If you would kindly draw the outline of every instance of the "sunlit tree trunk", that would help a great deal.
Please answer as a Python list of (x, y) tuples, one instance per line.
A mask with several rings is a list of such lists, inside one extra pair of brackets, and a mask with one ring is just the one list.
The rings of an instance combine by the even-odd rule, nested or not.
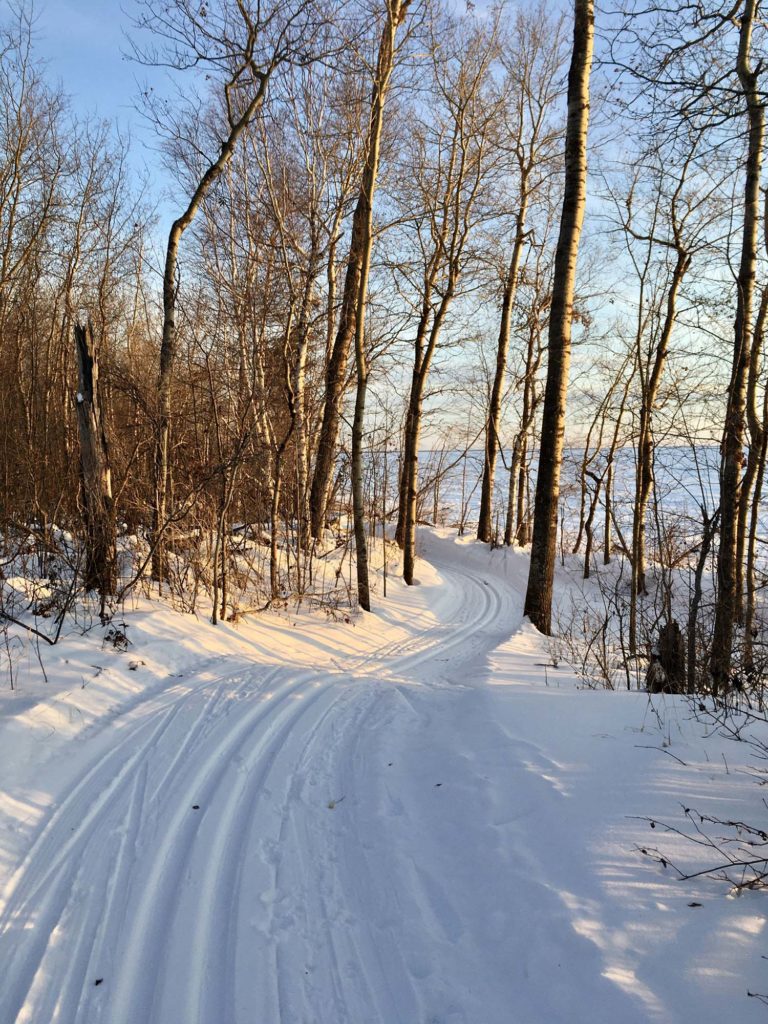
[(556, 547), (560, 475), (562, 458), (571, 345), (571, 329), (577, 258), (586, 199), (587, 135), (589, 116), (589, 84), (592, 60), (594, 28), (594, 0), (575, 0), (573, 49), (568, 88), (568, 113), (566, 135), (564, 196), (559, 238), (556, 253), (548, 342), (548, 368), (543, 410), (542, 431), (537, 482), (530, 570), (525, 603), (525, 613), (539, 630), (547, 634), (551, 633), (551, 613)]
[(354, 333), (357, 386), (352, 438), (352, 452), (351, 475), (358, 592), (358, 601), (361, 608), (370, 612), (370, 592), (368, 566), (363, 483), (363, 432), (368, 372), (365, 342), (365, 322), (372, 241), (372, 210), (379, 164), (384, 107), (395, 62), (396, 51), (395, 46), (397, 29), (405, 17), (410, 0), (387, 0), (386, 22), (382, 35), (373, 86), (370, 123), (364, 172), (353, 224), (353, 245), (357, 241), (357, 249), (350, 255), (350, 266), (354, 255), (356, 266), (354, 273), (357, 289), (354, 308)]
[(752, 33), (758, 0), (747, 0), (741, 19), (737, 68), (740, 85), (746, 101), (749, 127), (748, 146), (745, 170), (745, 199), (741, 257), (737, 282), (737, 310), (734, 329), (734, 348), (732, 370), (728, 393), (721, 453), (720, 480), (720, 539), (717, 564), (717, 581), (718, 587), (710, 669), (714, 695), (728, 689), (731, 670), (734, 627), (738, 617), (740, 601), (737, 567), (737, 540), (745, 423), (746, 394), (751, 344), (752, 320), (757, 262), (757, 244), (760, 209), (760, 184), (765, 132), (765, 111), (763, 99), (758, 87), (758, 71), (753, 69), (751, 61)]

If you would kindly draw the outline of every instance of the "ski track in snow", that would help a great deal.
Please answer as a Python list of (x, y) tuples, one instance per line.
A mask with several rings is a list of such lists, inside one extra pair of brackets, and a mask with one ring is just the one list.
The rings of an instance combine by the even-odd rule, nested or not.
[[(743, 989), (738, 944), (758, 935), (766, 920), (751, 908), (671, 913), (687, 899), (627, 868), (627, 814), (650, 814), (655, 769), (629, 739), (639, 769), (618, 764), (610, 730), (624, 728), (631, 700), (617, 710), (611, 695), (577, 694), (570, 686), (515, 689), (519, 679), (540, 680), (543, 652), (538, 639), (521, 625), (523, 575), (518, 557), (423, 532), (419, 542), (440, 577), (381, 606), (381, 644), (360, 654), (367, 632), (337, 650), (325, 645), (331, 667), (265, 665), (238, 655), (200, 657), (193, 672), (98, 719), (79, 736), (81, 775), (64, 774), (51, 809), (28, 841), (0, 901), (0, 1024), (638, 1024), (761, 1018), (757, 1000), (732, 1003)], [(686, 967), (673, 955), (678, 939), (693, 950), (721, 931), (723, 919), (731, 930), (725, 944)], [(554, 745), (547, 742), (554, 715), (565, 721)], [(567, 716), (575, 712), (589, 728), (569, 732)], [(583, 810), (602, 801), (609, 807), (602, 819)], [(719, 964), (720, 975), (699, 972), (710, 960)]]
[[(238, 665), (237, 671), (197, 686), (188, 681), (140, 701), (115, 720), (111, 744), (71, 787), (44, 823), (8, 885), (0, 926), (0, 960), (5, 980), (0, 991), (0, 1021), (126, 1024), (322, 1021), (345, 1022), (422, 1020), (412, 965), (394, 945), (381, 942), (398, 900), (396, 865), (386, 869), (392, 891), (384, 895), (366, 847), (372, 843), (354, 827), (356, 810), (378, 804), (377, 777), (365, 757), (373, 735), (397, 705), (401, 715), (415, 713), (405, 693), (410, 686), (448, 687), (471, 675), (489, 648), (508, 635), (520, 598), (498, 579), (479, 580), (440, 559), (442, 621), (417, 632), (404, 643), (388, 642), (334, 672)], [(385, 920), (370, 920), (371, 892), (377, 895)], [(426, 904), (431, 883), (421, 874)]]

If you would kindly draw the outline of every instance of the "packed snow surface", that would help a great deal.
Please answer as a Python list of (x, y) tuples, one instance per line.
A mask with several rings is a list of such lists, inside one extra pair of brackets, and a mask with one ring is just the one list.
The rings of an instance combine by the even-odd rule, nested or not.
[(127, 616), (130, 649), (102, 646), (95, 630), (42, 653), (50, 682), (42, 683), (32, 647), (17, 674), (18, 689), (0, 694), (0, 894), (0, 1024), (576, 1024), (759, 1021), (767, 1010), (746, 991), (766, 991), (765, 895), (752, 891), (734, 898), (724, 883), (704, 877), (684, 883), (637, 851), (650, 842), (695, 868), (707, 866), (707, 854), (649, 828), (646, 817), (683, 825), (681, 803), (709, 813), (755, 820), (765, 814), (760, 788), (739, 766), (743, 745), (710, 735), (681, 699), (579, 689), (569, 668), (553, 666), (544, 640), (521, 619), (527, 557), (517, 551), (498, 551), (436, 531), (420, 532), (419, 587), (394, 582), (372, 614), (334, 623), (299, 611), (219, 628), (148, 602)]

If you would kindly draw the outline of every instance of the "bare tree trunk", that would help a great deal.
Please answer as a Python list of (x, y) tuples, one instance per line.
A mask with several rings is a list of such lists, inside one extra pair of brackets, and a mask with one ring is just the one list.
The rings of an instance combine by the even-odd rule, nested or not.
[(280, 598), (279, 574), (279, 520), (282, 485), (282, 461), (284, 446), (281, 446), (275, 454), (273, 474), (272, 493), (270, 509), (270, 599), (274, 602)]
[[(367, 542), (365, 528), (364, 481), (363, 467), (363, 430), (367, 384), (367, 370), (365, 362), (365, 353), (361, 351), (357, 356), (357, 381), (356, 398), (352, 434), (351, 476), (357, 577), (358, 605), (365, 611), (371, 611)], [(362, 341), (360, 345), (355, 345), (362, 350)]]
[(604, 509), (603, 542), (603, 565), (609, 565), (611, 561), (612, 547), (612, 523), (611, 519), (612, 515), (613, 489), (614, 461), (612, 456), (607, 467), (605, 486)]
[(86, 561), (84, 583), (87, 590), (97, 590), (101, 598), (101, 612), (104, 617), (106, 599), (115, 592), (116, 576), (116, 527), (108, 448), (100, 399), (98, 353), (91, 322), (85, 326), (75, 325), (74, 332), (77, 360), (79, 388), (77, 399), (77, 415), (80, 444), (80, 464), (86, 532)]
[[(615, 384), (614, 380), (609, 390), (599, 404), (592, 419), (585, 439), (580, 468), (580, 499), (579, 522), (577, 537), (571, 551), (574, 555), (579, 552), (586, 527), (587, 518), (590, 513), (593, 521), (595, 511), (589, 492), (588, 478), (596, 481), (596, 476), (591, 467), (595, 459), (599, 456), (602, 446), (608, 407), (612, 397)], [(592, 450), (593, 432), (598, 431), (596, 442)]]
[(756, 598), (757, 588), (755, 574), (757, 555), (757, 533), (760, 517), (763, 487), (768, 449), (768, 387), (763, 395), (762, 420), (751, 432), (750, 461), (753, 457), (753, 448), (756, 452), (751, 500), (750, 521), (747, 541), (746, 564), (746, 602), (744, 620), (744, 669), (748, 674), (754, 671), (753, 644), (756, 633), (755, 626)]
[(677, 256), (667, 297), (665, 318), (651, 371), (645, 387), (641, 388), (641, 402), (638, 440), (634, 514), (633, 518), (629, 640), (629, 651), (634, 654), (637, 649), (637, 598), (646, 593), (646, 517), (648, 505), (654, 483), (654, 453), (652, 420), (677, 312), (677, 300), (681, 283), (690, 264), (690, 257), (677, 237), (676, 242)]
[[(744, 668), (748, 674), (754, 671), (753, 648), (754, 640), (757, 633), (755, 626), (756, 598), (757, 586), (755, 576), (755, 569), (757, 558), (757, 532), (759, 521), (768, 445), (768, 431), (764, 428), (755, 477), (747, 547), (746, 582), (746, 603), (744, 621), (745, 632), (744, 655)], [(765, 413), (768, 418), (768, 389), (766, 394)]]
[(720, 539), (717, 567), (718, 589), (710, 668), (714, 695), (728, 688), (731, 669), (733, 633), (739, 607), (739, 595), (737, 589), (737, 535), (743, 455), (747, 379), (751, 345), (752, 313), (757, 263), (757, 244), (759, 217), (760, 184), (765, 128), (765, 109), (757, 82), (758, 72), (752, 69), (751, 60), (752, 31), (758, 0), (747, 0), (740, 24), (740, 40), (737, 67), (740, 84), (747, 103), (749, 134), (745, 181), (745, 203), (741, 259), (737, 281), (737, 310), (734, 329), (734, 351), (721, 452), (720, 481)]
[(516, 292), (521, 254), (525, 238), (524, 232), (528, 198), (526, 179), (524, 174), (521, 184), (521, 201), (517, 216), (515, 240), (504, 288), (495, 372), (490, 399), (485, 439), (485, 451), (477, 539), (490, 544), (492, 529), (492, 508), (496, 460), (498, 455), (501, 412), (501, 400), (503, 392), (511, 329), (511, 316)]
[(403, 577), (406, 584), (412, 585), (414, 581), (415, 557), (415, 537), (417, 517), (418, 477), (418, 456), (421, 421), (423, 382), (417, 379), (412, 386), (408, 420), (409, 430), (406, 440), (404, 462), (405, 510), (403, 534)]
[(293, 354), (293, 369), (288, 371), (288, 398), (289, 412), (292, 418), (296, 465), (297, 577), (301, 577), (298, 567), (299, 558), (311, 549), (308, 525), (308, 446), (306, 384), (306, 375), (310, 336), (310, 313), (314, 292), (314, 288), (319, 266), (314, 240), (303, 295)]
[(517, 487), (520, 461), (521, 457), (520, 446), (520, 433), (515, 436), (511, 457), (509, 473), (507, 512), (505, 525), (504, 542), (505, 546), (510, 546), (515, 538), (515, 532), (517, 501)]
[[(424, 394), (432, 360), (447, 312), (455, 294), (458, 277), (457, 265), (453, 263), (450, 270), (447, 288), (437, 308), (425, 347), (422, 329), (417, 332), (417, 338), (406, 428), (405, 447), (401, 483), (401, 495), (404, 499), (404, 509), (401, 505), (397, 531), (402, 535), (403, 552), (403, 578), (407, 585), (412, 585), (414, 581), (418, 488), (418, 458)], [(426, 311), (422, 322), (426, 325)]]
[(591, 570), (591, 561), (594, 537), (594, 519), (599, 503), (600, 492), (602, 483), (602, 478), (596, 474), (589, 472), (588, 474), (594, 484), (594, 491), (589, 500), (589, 507), (584, 526), (584, 530), (586, 538), (585, 545), (583, 576), (584, 579), (589, 579)]
[(353, 218), (351, 242), (338, 327), (326, 370), (324, 406), (310, 496), (310, 528), (312, 536), (318, 540), (324, 528), (335, 460), (343, 397), (347, 375), (347, 364), (355, 326), (355, 304), (359, 295), (360, 277), (360, 262), (363, 243), (364, 222), (362, 218), (362, 209), (359, 199)]
[(533, 309), (530, 316), (528, 340), (523, 388), (523, 403), (520, 426), (514, 442), (510, 470), (509, 489), (504, 539), (504, 543), (507, 547), (515, 541), (523, 547), (528, 543), (528, 524), (526, 512), (527, 499), (528, 457), (528, 437), (534, 423), (538, 399), (536, 393), (536, 376), (541, 360), (540, 335), (537, 310)]
[[(272, 491), (270, 514), (270, 584), (271, 600), (275, 601), (280, 597), (279, 578), (279, 553), (278, 542), (280, 507), (282, 496), (284, 456), (297, 425), (296, 398), (294, 388), (294, 371), (290, 364), (290, 342), (293, 332), (294, 310), (290, 306), (283, 341), (283, 353), (285, 378), (284, 387), (289, 416), (287, 427), (280, 441), (276, 444), (274, 452)], [(288, 556), (287, 563), (290, 570), (290, 560)]]
[[(400, 462), (398, 476), (398, 514), (395, 531), (395, 541), (402, 548), (404, 544), (408, 477), (410, 470), (406, 468), (413, 461), (411, 452), (413, 432), (413, 402), (409, 400), (403, 429), (402, 456)], [(411, 398), (414, 394), (415, 376), (412, 375)]]
[[(370, 596), (363, 484), (363, 432), (368, 373), (365, 344), (365, 321), (372, 240), (372, 210), (378, 172), (384, 107), (395, 61), (395, 43), (397, 30), (405, 16), (411, 0), (386, 0), (387, 14), (380, 45), (371, 103), (371, 113), (366, 158), (360, 193), (354, 216), (353, 239), (356, 268), (353, 275), (358, 285), (353, 308), (357, 386), (352, 438), (351, 476), (359, 606), (366, 611), (370, 611)], [(354, 255), (350, 252), (350, 268)]]
[(588, 433), (585, 443), (584, 452), (581, 461), (580, 472), (579, 519), (576, 539), (571, 550), (571, 554), (575, 555), (579, 553), (584, 535), (587, 511), (587, 498), (588, 490), (587, 477), (588, 467), (590, 462), (589, 455), (589, 447), (590, 437)]
[(520, 443), (520, 457), (518, 467), (517, 500), (516, 515), (516, 539), (519, 546), (524, 547), (529, 543), (529, 476), (528, 453), (528, 434), (527, 430), (521, 434)]
[(617, 413), (612, 440), (608, 453), (607, 464), (605, 472), (604, 505), (605, 509), (604, 524), (603, 553), (603, 564), (607, 565), (611, 563), (613, 500), (613, 489), (615, 458), (628, 396), (633, 377), (630, 372), (627, 377), (619, 407)]
[[(587, 434), (581, 468), (581, 503), (579, 537), (573, 548), (573, 555), (578, 552), (582, 533), (586, 536), (583, 577), (589, 579), (595, 535), (595, 519), (599, 506), (601, 491), (605, 493), (605, 527), (608, 540), (610, 536), (611, 492), (613, 484), (613, 467), (631, 376), (625, 382), (605, 456), (605, 466), (599, 471), (591, 468), (596, 461), (601, 462), (604, 449), (604, 438), (615, 392), (618, 387), (626, 365), (626, 359), (612, 381), (608, 390), (598, 407)], [(592, 437), (596, 429), (597, 433), (591, 453)], [(610, 557), (606, 559), (604, 550), (604, 564), (608, 564)], [(590, 479), (593, 485), (591, 493), (589, 483)]]
[[(378, 172), (385, 101), (394, 66), (395, 48), (394, 44), (398, 26), (407, 12), (411, 0), (387, 0), (387, 18), (382, 35), (371, 103), (371, 114), (366, 161), (352, 227), (352, 244), (358, 247), (350, 253), (350, 268), (354, 252), (355, 266), (353, 273), (357, 286), (354, 308), (354, 352), (357, 381), (352, 428), (352, 516), (354, 523), (354, 543), (357, 572), (357, 601), (364, 611), (371, 611), (371, 593), (368, 568), (368, 543), (366, 537), (366, 516), (362, 456), (362, 433), (366, 412), (366, 394), (368, 387), (368, 369), (366, 353), (366, 311), (373, 230), (373, 206)], [(327, 397), (326, 410), (330, 406)]]
[(766, 317), (768, 313), (768, 288), (764, 288), (762, 294), (752, 341), (746, 396), (746, 415), (749, 428), (749, 446), (746, 469), (741, 486), (737, 535), (737, 553), (736, 557), (737, 577), (736, 585), (739, 604), (737, 616), (741, 622), (746, 577), (746, 590), (752, 589), (754, 595), (754, 579), (749, 579), (750, 571), (754, 576), (754, 564), (745, 552), (749, 545), (748, 534), (748, 523), (750, 519), (750, 510), (754, 511), (753, 495), (757, 494), (756, 481), (762, 456), (765, 426), (757, 411), (757, 388), (760, 372)]
[(218, 157), (208, 167), (202, 176), (185, 211), (172, 224), (168, 238), (163, 279), (163, 324), (157, 392), (159, 421), (157, 427), (154, 468), (154, 487), (155, 493), (152, 529), (154, 548), (152, 560), (152, 576), (160, 582), (165, 574), (165, 547), (163, 529), (168, 517), (168, 498), (170, 483), (170, 435), (172, 404), (172, 379), (177, 347), (176, 314), (178, 259), (181, 240), (184, 233), (192, 223), (211, 187), (230, 162), (238, 140), (263, 103), (271, 69), (255, 73), (258, 88), (240, 118), (231, 121), (229, 133), (221, 146)]
[(697, 633), (698, 613), (703, 595), (703, 580), (706, 563), (711, 547), (717, 525), (719, 511), (710, 518), (707, 514), (706, 509), (702, 507), (703, 532), (701, 545), (695, 571), (693, 592), (690, 599), (688, 615), (687, 634), (687, 693), (696, 693), (698, 659), (697, 658)]
[[(383, 111), (395, 58), (395, 39), (398, 26), (404, 19), (411, 0), (386, 0), (387, 17), (380, 44), (371, 102), (371, 111), (365, 161), (359, 195), (353, 216), (351, 238), (339, 322), (326, 370), (324, 407), (310, 497), (310, 527), (312, 536), (318, 539), (324, 528), (333, 473), (350, 348), (356, 332), (358, 310), (361, 297), (367, 290), (367, 280), (363, 282), (363, 267), (371, 242), (371, 209), (378, 170)], [(361, 378), (358, 371), (358, 391)]]
[(548, 344), (548, 366), (537, 482), (530, 570), (524, 611), (540, 631), (547, 634), (551, 633), (551, 609), (556, 549), (558, 505), (570, 358), (572, 313), (577, 257), (586, 199), (587, 137), (589, 114), (589, 83), (592, 60), (594, 28), (594, 0), (575, 0), (573, 51), (568, 84), (568, 111), (565, 153), (565, 186), (560, 232), (556, 253)]
[[(436, 47), (432, 54), (434, 73), (440, 77), (440, 89), (446, 104), (445, 117), (426, 156), (420, 155), (421, 165), (414, 170), (426, 216), (418, 219), (419, 249), (423, 259), (419, 317), (413, 345), (413, 365), (406, 432), (396, 536), (403, 544), (403, 578), (408, 585), (413, 584), (418, 491), (418, 452), (422, 410), (432, 361), (465, 266), (464, 252), (474, 225), (473, 210), (485, 178), (488, 135), (487, 103), (491, 100), (484, 92), (495, 48), (493, 28), (479, 49), (473, 45), (462, 49), (461, 67), (453, 65), (447, 79), (443, 79), (441, 47)], [(476, 115), (480, 109), (485, 113), (478, 121)]]

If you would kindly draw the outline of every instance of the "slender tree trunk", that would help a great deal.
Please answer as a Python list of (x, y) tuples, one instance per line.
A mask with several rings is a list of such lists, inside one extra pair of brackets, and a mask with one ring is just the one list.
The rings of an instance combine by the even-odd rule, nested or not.
[(485, 437), (485, 451), (477, 538), (481, 541), (490, 544), (492, 531), (492, 508), (496, 461), (498, 453), (502, 398), (511, 330), (511, 319), (519, 273), (520, 260), (525, 237), (524, 232), (528, 198), (526, 178), (524, 174), (521, 183), (521, 201), (517, 216), (515, 240), (504, 288), (495, 372), (491, 393)]
[(754, 510), (753, 497), (763, 449), (763, 436), (765, 427), (757, 411), (757, 388), (760, 371), (765, 325), (768, 312), (768, 288), (763, 288), (752, 342), (746, 396), (746, 413), (749, 430), (749, 445), (746, 469), (741, 486), (737, 535), (737, 553), (736, 557), (737, 577), (736, 586), (739, 605), (737, 612), (738, 621), (742, 621), (744, 610), (742, 606), (746, 581), (746, 589), (754, 588), (754, 579), (749, 580), (750, 571), (754, 572), (754, 566), (745, 552), (748, 545), (748, 524), (750, 520), (750, 509)]
[(509, 546), (513, 543), (516, 533), (517, 488), (520, 460), (520, 432), (515, 437), (513, 445), (510, 463), (508, 491), (507, 512), (505, 525), (504, 542), (505, 546)]
[[(764, 429), (755, 479), (749, 535), (746, 545), (746, 605), (744, 611), (744, 654), (743, 658), (744, 670), (748, 674), (754, 672), (755, 668), (753, 651), (756, 633), (755, 620), (757, 585), (755, 578), (755, 569), (757, 562), (757, 552), (758, 530), (765, 472), (766, 454), (768, 450), (768, 430)], [(766, 391), (765, 414), (768, 420), (768, 389)]]
[(605, 486), (604, 512), (603, 539), (603, 565), (609, 565), (611, 561), (612, 545), (612, 524), (611, 520), (612, 512), (613, 490), (614, 460), (612, 456), (607, 467)]
[[(484, 179), (486, 143), (485, 126), (476, 124), (469, 113), (482, 94), (482, 83), (489, 66), (483, 59), (469, 76), (458, 75), (452, 87), (451, 128), (439, 133), (438, 150), (418, 171), (428, 173), (429, 179), (420, 178), (428, 208), (429, 233), (421, 236), (422, 253), (425, 257), (419, 321), (414, 342), (414, 356), (406, 440), (407, 457), (404, 461), (397, 534), (402, 538), (404, 554), (404, 581), (412, 585), (415, 560), (416, 506), (418, 491), (418, 449), (423, 400), (431, 364), (448, 313), (456, 294), (463, 267), (463, 253), (473, 226), (472, 211)], [(442, 170), (435, 178), (427, 167), (434, 160)]]
[[(441, 299), (437, 309), (433, 314), (431, 299), (439, 261), (435, 260), (425, 278), (421, 312), (414, 342), (414, 359), (403, 443), (404, 449), (399, 482), (398, 517), (395, 534), (396, 541), (404, 550), (404, 579), (410, 585), (415, 557), (416, 498), (418, 494), (418, 453), (423, 397), (433, 356), (440, 336), (444, 319), (453, 300), (458, 279), (458, 267), (454, 261), (449, 271), (447, 288)], [(411, 566), (410, 581), (406, 572), (406, 565)], [(441, 244), (445, 243), (446, 231)], [(411, 552), (405, 552), (410, 545)]]
[(280, 597), (279, 574), (279, 520), (282, 485), (282, 463), (283, 451), (282, 446), (275, 455), (274, 464), (270, 513), (270, 598), (274, 603)]
[(114, 593), (116, 581), (116, 527), (108, 447), (100, 400), (98, 352), (95, 344), (92, 323), (74, 326), (74, 332), (77, 360), (79, 388), (77, 399), (77, 415), (80, 446), (80, 465), (86, 533), (86, 560), (84, 582), (86, 590), (97, 590), (101, 598), (101, 612), (103, 617), (107, 598)]
[[(748, 674), (754, 671), (753, 645), (756, 634), (755, 621), (757, 587), (755, 573), (757, 558), (757, 532), (759, 523), (768, 445), (768, 430), (764, 429), (761, 442), (754, 483), (754, 487), (747, 544), (746, 569), (746, 601), (744, 621), (745, 633), (744, 668)], [(765, 413), (768, 418), (768, 401), (767, 399)], [(768, 400), (768, 389), (765, 396)]]
[[(588, 512), (593, 510), (589, 492), (588, 479), (595, 480), (595, 475), (591, 467), (595, 459), (600, 453), (602, 445), (608, 406), (612, 397), (615, 381), (598, 406), (592, 419), (585, 439), (580, 468), (580, 499), (579, 522), (577, 537), (571, 551), (574, 555), (579, 552), (586, 527)], [(598, 435), (593, 451), (592, 449), (592, 436), (597, 429)], [(594, 520), (594, 511), (591, 516)]]
[(397, 29), (405, 17), (410, 0), (387, 0), (387, 17), (381, 40), (371, 102), (371, 110), (366, 159), (360, 193), (354, 217), (353, 243), (357, 232), (356, 270), (354, 274), (357, 284), (354, 311), (355, 360), (357, 383), (352, 439), (352, 455), (351, 474), (358, 591), (358, 603), (363, 610), (370, 611), (370, 596), (363, 481), (363, 432), (368, 373), (365, 343), (365, 321), (372, 240), (372, 210), (378, 172), (384, 107), (395, 62), (395, 45)]
[(526, 357), (526, 364), (523, 388), (523, 404), (520, 427), (515, 439), (510, 470), (509, 490), (504, 544), (508, 546), (514, 541), (524, 547), (528, 542), (528, 527), (526, 511), (527, 498), (528, 448), (528, 436), (534, 424), (537, 402), (535, 391), (535, 380), (541, 358), (540, 337), (535, 318), (537, 313), (532, 310)]
[[(326, 371), (325, 400), (310, 498), (310, 527), (313, 538), (319, 538), (324, 527), (333, 472), (350, 347), (357, 333), (358, 309), (367, 292), (367, 280), (363, 279), (364, 263), (370, 258), (372, 205), (378, 171), (384, 106), (395, 59), (395, 41), (397, 29), (404, 19), (411, 0), (386, 0), (387, 17), (381, 40), (371, 102), (371, 112), (366, 151), (359, 196), (353, 217), (351, 240), (338, 327)], [(362, 382), (358, 367), (358, 391)]]
[(520, 445), (520, 457), (518, 469), (517, 500), (516, 517), (517, 515), (516, 536), (518, 546), (525, 547), (529, 542), (529, 475), (528, 452), (528, 435), (527, 431), (522, 434)]
[(588, 491), (587, 476), (589, 444), (590, 439), (588, 434), (586, 441), (584, 453), (581, 461), (580, 474), (579, 520), (576, 539), (571, 550), (572, 555), (578, 554), (583, 539), (587, 512), (587, 497)]
[(410, 428), (406, 443), (404, 466), (405, 492), (405, 509), (403, 539), (403, 578), (407, 585), (413, 585), (415, 565), (415, 540), (417, 517), (418, 479), (418, 458), (421, 421), (423, 381), (416, 380), (412, 388), (408, 421)]
[(295, 422), (293, 431), (296, 465), (297, 564), (302, 555), (310, 550), (310, 539), (308, 525), (308, 446), (306, 387), (306, 375), (310, 338), (310, 315), (316, 280), (319, 269), (319, 257), (316, 240), (313, 240), (313, 246), (309, 261), (306, 280), (301, 302), (301, 310), (298, 322), (291, 377), (289, 403), (291, 415)]
[(687, 629), (687, 693), (696, 693), (698, 659), (697, 658), (697, 636), (698, 614), (703, 596), (703, 584), (704, 572), (717, 525), (719, 513), (715, 513), (713, 517), (708, 517), (706, 510), (702, 508), (702, 516), (703, 524), (702, 541), (695, 572), (693, 592), (690, 598)]
[(362, 218), (362, 209), (359, 201), (355, 211), (339, 321), (330, 357), (326, 369), (324, 406), (310, 495), (310, 528), (313, 538), (319, 539), (325, 526), (328, 501), (332, 482), (344, 391), (347, 377), (347, 366), (355, 325), (355, 304), (359, 295), (360, 275), (360, 261), (363, 243), (364, 222)]
[(432, 361), (444, 320), (454, 296), (458, 277), (458, 267), (454, 264), (451, 268), (448, 287), (441, 300), (433, 321), (426, 346), (423, 351), (417, 343), (409, 404), (409, 411), (407, 421), (408, 431), (405, 441), (405, 456), (403, 464), (403, 479), (400, 489), (404, 492), (405, 506), (401, 512), (403, 547), (403, 578), (407, 585), (412, 585), (414, 580), (418, 487), (418, 457), (424, 393)]
[(217, 159), (210, 164), (202, 176), (187, 207), (181, 216), (172, 223), (168, 238), (163, 279), (163, 324), (157, 389), (159, 418), (157, 428), (154, 465), (154, 501), (152, 531), (154, 550), (152, 560), (152, 576), (161, 582), (165, 573), (165, 546), (163, 530), (167, 520), (170, 483), (170, 436), (172, 413), (172, 380), (177, 347), (176, 313), (178, 262), (180, 244), (184, 233), (194, 220), (211, 187), (231, 161), (238, 140), (263, 103), (269, 78), (269, 71), (259, 75), (257, 90), (241, 117), (231, 124), (229, 134), (222, 144)]
[(561, 468), (570, 359), (572, 313), (578, 250), (586, 200), (587, 134), (589, 115), (589, 83), (592, 60), (594, 27), (594, 0), (574, 0), (574, 40), (568, 87), (568, 110), (565, 153), (565, 188), (559, 239), (556, 252), (548, 343), (548, 366), (537, 482), (530, 570), (524, 611), (540, 631), (547, 634), (551, 633), (551, 613), (556, 547), (560, 472)]
[(413, 443), (414, 433), (414, 426), (413, 397), (416, 393), (417, 381), (417, 373), (413, 371), (411, 389), (403, 432), (402, 456), (398, 476), (398, 514), (395, 531), (395, 541), (403, 549), (405, 536), (407, 495), (410, 467), (414, 459)]
[(737, 310), (734, 328), (734, 351), (721, 452), (720, 479), (720, 540), (717, 565), (718, 590), (710, 667), (714, 695), (728, 689), (731, 670), (734, 627), (739, 609), (739, 597), (737, 589), (737, 539), (744, 437), (747, 378), (749, 365), (752, 317), (757, 261), (760, 185), (765, 129), (765, 109), (757, 81), (758, 73), (751, 68), (752, 31), (758, 0), (747, 0), (740, 24), (740, 41), (737, 68), (740, 84), (747, 103), (749, 133), (745, 180), (745, 194), (742, 248), (737, 284)]
[[(279, 555), (278, 540), (280, 509), (282, 497), (284, 456), (296, 427), (297, 421), (293, 374), (289, 361), (290, 340), (294, 330), (293, 326), (295, 311), (291, 306), (288, 313), (283, 342), (283, 351), (285, 362), (285, 392), (289, 415), (289, 421), (286, 431), (274, 450), (274, 456), (270, 518), (270, 584), (271, 600), (275, 601), (280, 597), (279, 578)], [(286, 557), (287, 565), (290, 570), (290, 557)]]
[(639, 596), (646, 594), (646, 521), (648, 505), (654, 485), (654, 454), (652, 421), (676, 316), (679, 290), (690, 263), (690, 256), (678, 241), (676, 260), (667, 297), (665, 317), (650, 374), (641, 394), (635, 487), (635, 502), (632, 532), (632, 555), (630, 596), (629, 650), (633, 655), (637, 649), (637, 604)]
[(356, 560), (358, 600), (359, 607), (365, 611), (371, 611), (368, 557), (368, 551), (365, 524), (363, 445), (364, 436), (363, 431), (367, 382), (367, 372), (363, 354), (362, 358), (358, 358), (357, 384), (352, 436), (351, 476)]
[(755, 572), (757, 557), (757, 533), (759, 524), (768, 445), (768, 387), (763, 395), (762, 419), (752, 432), (750, 451), (750, 461), (753, 455), (753, 449), (757, 449), (753, 481), (749, 528), (747, 540), (746, 567), (746, 602), (744, 620), (745, 646), (743, 659), (745, 672), (750, 673), (754, 671), (753, 644), (756, 633), (755, 628), (756, 598), (757, 589)]
[(626, 409), (627, 399), (634, 375), (629, 374), (626, 379), (620, 404), (617, 413), (611, 445), (609, 449), (605, 474), (604, 501), (604, 511), (603, 565), (607, 565), (611, 563), (612, 544), (613, 493), (615, 458), (618, 446), (622, 423)]
[(602, 481), (596, 474), (590, 474), (593, 480), (594, 486), (594, 491), (589, 500), (589, 508), (584, 525), (584, 530), (586, 538), (584, 559), (583, 578), (586, 579), (590, 578), (591, 568), (591, 561), (594, 539), (594, 521), (599, 503), (599, 499)]

